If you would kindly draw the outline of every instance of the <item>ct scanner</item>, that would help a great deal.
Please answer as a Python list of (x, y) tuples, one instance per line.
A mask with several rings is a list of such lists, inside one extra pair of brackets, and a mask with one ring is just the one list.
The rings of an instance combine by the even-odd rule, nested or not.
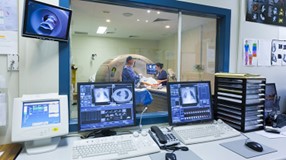
[(104, 62), (99, 68), (96, 74), (96, 81), (101, 82), (116, 82), (121, 81), (121, 76), (124, 65), (125, 65), (126, 59), (128, 56), (132, 56), (135, 61), (134, 67), (134, 71), (138, 74), (142, 74), (143, 77), (150, 77), (153, 75), (148, 75), (146, 72), (146, 64), (153, 64), (154, 62), (147, 58), (141, 55), (133, 54), (127, 54), (125, 55), (121, 55), (113, 59), (110, 59)]

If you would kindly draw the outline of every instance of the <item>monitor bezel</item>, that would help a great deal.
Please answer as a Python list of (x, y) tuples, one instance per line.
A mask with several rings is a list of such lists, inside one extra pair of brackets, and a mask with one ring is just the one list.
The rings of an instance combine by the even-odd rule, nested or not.
[[(182, 81), (180, 82), (168, 82), (167, 85), (167, 93), (168, 111), (168, 115), (169, 125), (174, 126), (178, 126), (192, 124), (197, 124), (211, 122), (214, 120), (214, 108), (212, 102), (211, 81)], [(210, 101), (211, 114), (211, 118), (206, 120), (199, 120), (191, 122), (189, 122), (173, 123), (172, 115), (171, 102), (170, 96), (171, 98), (170, 91), (170, 86), (174, 84), (196, 84), (198, 83), (207, 83), (209, 85)]]
[[(78, 131), (81, 132), (85, 132), (97, 130), (102, 130), (113, 129), (129, 127), (136, 126), (136, 113), (135, 96), (135, 86), (133, 82), (81, 82), (77, 83), (77, 93), (78, 113)], [(114, 127), (98, 128), (88, 129), (82, 130), (81, 127), (80, 119), (81, 117), (80, 111), (81, 105), (79, 99), (80, 101), (80, 86), (83, 85), (110, 85), (113, 84), (121, 84), (131, 85), (133, 89), (132, 93), (133, 109), (133, 124), (122, 126), (118, 126)]]
[[(67, 42), (69, 41), (70, 31), (70, 27), (72, 15), (72, 10), (65, 8), (53, 5), (46, 3), (41, 2), (34, 0), (26, 0), (24, 6), (25, 6), (24, 10), (23, 19), (22, 35), (23, 37), (34, 38), (43, 40), (47, 40), (63, 42)], [(37, 3), (48, 6), (54, 8), (66, 11), (68, 11), (70, 14), (68, 18), (67, 30), (66, 31), (66, 37), (64, 38), (59, 38), (52, 36), (48, 36), (44, 35), (36, 34), (27, 33), (27, 25), (28, 17), (27, 19), (29, 9), (28, 8), (28, 3), (31, 2)]]

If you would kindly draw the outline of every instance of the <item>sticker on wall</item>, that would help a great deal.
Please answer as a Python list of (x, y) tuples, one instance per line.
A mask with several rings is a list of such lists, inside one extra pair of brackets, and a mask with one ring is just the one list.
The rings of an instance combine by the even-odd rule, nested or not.
[(245, 41), (244, 39), (243, 54), (243, 65), (246, 66), (257, 66), (258, 62), (259, 46), (259, 40), (254, 40), (246, 39)]

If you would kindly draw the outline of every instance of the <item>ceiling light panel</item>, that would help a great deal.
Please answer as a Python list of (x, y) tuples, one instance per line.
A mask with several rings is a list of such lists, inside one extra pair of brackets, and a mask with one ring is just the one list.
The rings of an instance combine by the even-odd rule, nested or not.
[(105, 34), (107, 29), (107, 27), (103, 26), (99, 26), (97, 30), (97, 34)]

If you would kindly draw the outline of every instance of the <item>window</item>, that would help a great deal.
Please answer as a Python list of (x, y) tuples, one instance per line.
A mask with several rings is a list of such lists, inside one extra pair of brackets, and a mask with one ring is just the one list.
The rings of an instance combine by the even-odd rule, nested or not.
[[(213, 65), (215, 65), (215, 71), (228, 71), (229, 58), (229, 52), (230, 10), (211, 7), (176, 1), (167, 0), (165, 1), (147, 1), (143, 3), (139, 0), (136, 4), (136, 9), (139, 7), (148, 14), (146, 9), (150, 8), (151, 12), (155, 13), (160, 10), (160, 14), (164, 12), (172, 14), (177, 18), (179, 12), (173, 12), (180, 9), (184, 14), (185, 10), (187, 13), (191, 12), (197, 15), (211, 15), (214, 17), (219, 17), (216, 19), (212, 19), (216, 28), (215, 34), (211, 39), (209, 45), (203, 44), (199, 50), (203, 52), (198, 52), (200, 57), (198, 62), (196, 58), (196, 64), (204, 66), (208, 65), (213, 71)], [(128, 53), (134, 53), (141, 54), (147, 57), (154, 55), (155, 50), (156, 57), (150, 59), (155, 62), (159, 61), (165, 64), (165, 69), (171, 68), (175, 72), (179, 71), (180, 75), (177, 79), (188, 80), (184, 73), (194, 72), (191, 64), (186, 67), (190, 70), (182, 69), (182, 66), (177, 66), (178, 59), (184, 59), (184, 56), (191, 56), (184, 53), (189, 51), (184, 49), (184, 43), (188, 44), (189, 41), (184, 41), (184, 35), (181, 35), (181, 50), (178, 55), (178, 41), (172, 41), (170, 37), (178, 38), (177, 30), (178, 30), (177, 26), (171, 26), (168, 28), (166, 24), (160, 23), (166, 26), (168, 32), (165, 34), (161, 34), (161, 39), (153, 40), (151, 45), (147, 48), (136, 46), (132, 48), (129, 47), (121, 48), (122, 46), (127, 45), (120, 37), (117, 37), (121, 43), (121, 45), (108, 45), (109, 48), (105, 51), (109, 51), (114, 57), (119, 54)], [(71, 42), (66, 44), (60, 42), (59, 67), (60, 71), (59, 82), (59, 94), (66, 94), (70, 95), (70, 79), (66, 79), (70, 74), (70, 60), (66, 60), (70, 58), (70, 51), (72, 56), (71, 64), (76, 63), (77, 61), (74, 56), (74, 52), (82, 53), (81, 58), (87, 60), (84, 65), (88, 64), (91, 69), (84, 70), (82, 73), (86, 72), (90, 75), (96, 71), (93, 67), (99, 64), (92, 61), (92, 58), (96, 59), (102, 53), (104, 44), (100, 43), (97, 43), (98, 46), (96, 51), (91, 48), (89, 50), (88, 55), (83, 54), (86, 44), (81, 38), (84, 37), (87, 31), (95, 32), (96, 28), (92, 28), (89, 21), (85, 26), (88, 30), (79, 30), (76, 34), (72, 35)], [(167, 120), (166, 113), (159, 112), (157, 113), (151, 113), (148, 118), (149, 119), (142, 122), (151, 123)], [(202, 55), (206, 54), (209, 48), (211, 53), (215, 52), (215, 62), (211, 60), (207, 62)], [(93, 78), (80, 73), (80, 65), (76, 66), (79, 77), (77, 79), (81, 81), (82, 76), (85, 82), (87, 78)], [(76, 119), (76, 107), (70, 107), (71, 114), (70, 117)], [(119, 1), (120, 5), (129, 6), (134, 5), (131, 1)], [(94, 9), (88, 8), (89, 9), (79, 11), (82, 13), (91, 13), (96, 11)], [(208, 34), (207, 27), (205, 26), (200, 28), (203, 32), (203, 40), (208, 38), (204, 37), (204, 33)], [(188, 19), (190, 15), (184, 15), (181, 17), (183, 26), (186, 24), (184, 18)], [(130, 41), (134, 43), (135, 39), (141, 39), (133, 35), (129, 35), (131, 39)], [(69, 2), (64, 2), (60, 1), (61, 5), (66, 7), (69, 6)], [(154, 35), (157, 33), (154, 29), (150, 28), (149, 32)], [(76, 130), (76, 125), (70, 125), (70, 130)], [(129, 32), (132, 31), (131, 22), (127, 27)], [(72, 1), (71, 5), (74, 12), (75, 13), (75, 9), (72, 4), (80, 1)], [(103, 19), (107, 23), (113, 23), (115, 21), (107, 22), (108, 16)], [(110, 40), (110, 37), (104, 37), (107, 41), (114, 42), (114, 40)], [(73, 13), (73, 23), (79, 23), (74, 21), (75, 14)], [(79, 46), (76, 50), (74, 44), (79, 44)], [(146, 32), (143, 32), (147, 35), (148, 28), (144, 28)], [(103, 1), (107, 3), (115, 3), (111, 1)], [(89, 4), (90, 7), (93, 2), (84, 2)], [(173, 33), (170, 29), (174, 29), (177, 31)], [(91, 42), (90, 46), (97, 44)], [(130, 16), (127, 11), (125, 16)], [(72, 25), (73, 30), (74, 32), (76, 28)], [(203, 73), (204, 78), (209, 76), (207, 76)], [(131, 0), (133, 2), (137, 2), (137, 0)], [(108, 34), (112, 35), (112, 30)], [(162, 40), (162, 36), (167, 39)], [(69, 50), (69, 46), (71, 46), (71, 51)], [(116, 51), (111, 53), (112, 49)], [(81, 19), (80, 23), (85, 19)], [(73, 37), (77, 36), (77, 40)], [(88, 38), (92, 38), (91, 36), (87, 36)], [(196, 78), (199, 78), (198, 73)], [(182, 34), (184, 31), (182, 27)], [(113, 31), (117, 31), (117, 29), (113, 30)]]

